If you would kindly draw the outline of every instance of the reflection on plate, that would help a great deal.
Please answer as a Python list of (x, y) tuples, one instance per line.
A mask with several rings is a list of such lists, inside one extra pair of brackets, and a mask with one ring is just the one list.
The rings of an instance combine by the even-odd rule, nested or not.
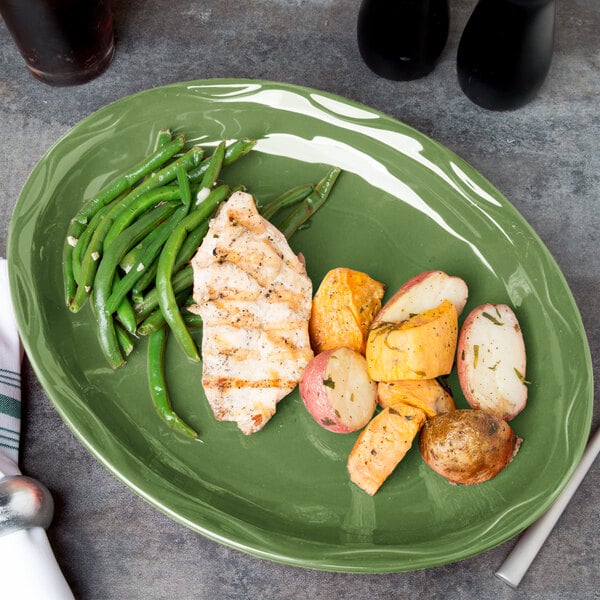
[[(89, 451), (113, 473), (154, 506), (194, 530), (220, 542), (264, 558), (319, 569), (362, 572), (391, 572), (422, 568), (458, 560), (486, 550), (514, 536), (543, 513), (562, 489), (581, 455), (588, 436), (592, 410), (591, 361), (580, 317), (564, 278), (543, 244), (510, 203), (470, 166), (448, 150), (418, 132), (378, 112), (324, 92), (282, 84), (245, 80), (206, 80), (154, 89), (114, 102), (85, 119), (54, 145), (34, 169), (18, 202), (10, 229), (9, 260), (12, 288), (24, 344), (36, 372), (58, 412)], [(332, 163), (344, 169), (332, 197), (309, 226), (292, 238), (292, 247), (305, 255), (309, 273), (316, 286), (329, 268), (345, 266), (364, 271), (388, 285), (389, 294), (417, 272), (437, 268), (466, 279), (471, 293), (464, 315), (483, 301), (510, 303), (521, 322), (528, 351), (529, 405), (511, 424), (524, 441), (516, 460), (492, 481), (473, 487), (454, 487), (426, 467), (415, 447), (373, 499), (349, 482), (344, 462), (357, 434), (339, 435), (317, 427), (295, 392), (280, 403), (277, 414), (263, 431), (245, 438), (232, 423), (216, 423), (200, 390), (200, 367), (185, 360), (174, 343), (167, 348), (168, 378), (177, 412), (201, 434), (202, 442), (184, 440), (163, 427), (146, 396), (145, 340), (125, 368), (114, 372), (106, 366), (95, 339), (95, 327), (89, 309), (73, 315), (62, 304), (61, 253), (67, 223), (79, 205), (111, 178), (147, 154), (161, 126), (186, 133), (188, 140), (208, 145), (244, 136), (258, 138), (256, 150), (223, 173), (227, 183), (243, 182), (258, 199), (269, 199), (295, 184), (316, 181)], [(458, 406), (466, 406), (455, 377), (449, 378)]]

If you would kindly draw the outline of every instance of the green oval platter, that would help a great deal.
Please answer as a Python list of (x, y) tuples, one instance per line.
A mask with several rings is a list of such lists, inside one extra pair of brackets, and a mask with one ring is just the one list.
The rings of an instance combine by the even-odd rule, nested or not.
[[(36, 373), (55, 408), (83, 445), (120, 480), (167, 516), (216, 541), (263, 558), (314, 569), (370, 573), (414, 570), (460, 560), (491, 548), (515, 536), (545, 512), (567, 482), (581, 456), (589, 434), (593, 403), (591, 359), (581, 319), (568, 285), (548, 250), (515, 208), (484, 177), (449, 150), (410, 127), (372, 109), (322, 91), (273, 82), (237, 79), (184, 82), (152, 89), (116, 101), (81, 121), (52, 147), (33, 170), (16, 205), (9, 233), (8, 256), (11, 288), (23, 343)], [(89, 307), (74, 315), (64, 306), (61, 269), (62, 249), (68, 222), (85, 199), (150, 152), (159, 128), (185, 133), (188, 142), (214, 146), (220, 139), (257, 138), (256, 150), (223, 172), (226, 183), (242, 183), (262, 202), (298, 184), (317, 181), (333, 164), (343, 170), (331, 198), (306, 228), (293, 235), (291, 247), (304, 255), (315, 289), (328, 269), (343, 266), (363, 271), (386, 284), (388, 295), (415, 274), (436, 268), (466, 279), (470, 298), (461, 320), (477, 305), (487, 302), (510, 304), (520, 320), (528, 353), (529, 400), (526, 409), (510, 424), (524, 441), (516, 459), (493, 480), (476, 486), (452, 486), (428, 468), (415, 446), (373, 498), (350, 483), (345, 462), (357, 434), (335, 434), (322, 429), (310, 418), (296, 391), (280, 402), (276, 415), (261, 432), (244, 437), (234, 424), (215, 421), (201, 389), (201, 365), (187, 361), (173, 342), (167, 347), (168, 380), (175, 410), (200, 433), (200, 441), (189, 441), (168, 430), (156, 415), (146, 389), (146, 340), (140, 339), (126, 366), (114, 372), (107, 366), (96, 341), (95, 323)], [(458, 407), (466, 406), (454, 373), (449, 380)]]

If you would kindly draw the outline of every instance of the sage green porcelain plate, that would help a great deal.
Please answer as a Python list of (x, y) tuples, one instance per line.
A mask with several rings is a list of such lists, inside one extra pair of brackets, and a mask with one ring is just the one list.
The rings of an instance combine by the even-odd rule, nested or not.
[[(14, 213), (9, 240), (10, 279), (24, 345), (37, 374), (60, 415), (86, 447), (109, 470), (159, 510), (205, 536), (260, 557), (316, 569), (362, 572), (393, 572), (429, 567), (478, 554), (518, 534), (546, 510), (566, 483), (581, 455), (589, 433), (592, 410), (591, 362), (582, 323), (568, 286), (549, 252), (513, 206), (476, 171), (450, 151), (411, 128), (369, 108), (323, 92), (282, 84), (245, 80), (208, 80), (160, 87), (115, 102), (83, 120), (54, 145), (35, 168), (25, 186)], [(106, 365), (96, 342), (94, 321), (88, 307), (74, 316), (63, 304), (61, 255), (67, 224), (81, 203), (119, 173), (145, 156), (162, 126), (185, 133), (189, 141), (209, 144), (245, 136), (259, 139), (255, 151), (223, 173), (227, 183), (243, 182), (258, 199), (269, 199), (297, 184), (318, 180), (333, 163), (344, 170), (330, 200), (309, 226), (292, 237), (292, 248), (304, 254), (315, 289), (328, 269), (341, 265), (364, 271), (387, 284), (389, 294), (414, 274), (436, 268), (466, 279), (471, 292), (463, 317), (480, 302), (510, 303), (520, 319), (528, 351), (529, 404), (511, 425), (525, 440), (515, 460), (492, 481), (472, 487), (453, 487), (427, 467), (414, 447), (377, 494), (371, 498), (349, 482), (345, 461), (357, 435), (338, 435), (319, 428), (306, 412), (296, 391), (280, 403), (276, 416), (261, 432), (245, 438), (233, 424), (214, 421), (201, 390), (201, 366), (187, 362), (173, 343), (167, 348), (168, 378), (176, 411), (201, 433), (201, 443), (185, 440), (165, 428), (154, 412), (147, 391), (144, 339), (125, 367), (114, 372)], [(466, 406), (454, 374), (450, 379), (458, 406)]]

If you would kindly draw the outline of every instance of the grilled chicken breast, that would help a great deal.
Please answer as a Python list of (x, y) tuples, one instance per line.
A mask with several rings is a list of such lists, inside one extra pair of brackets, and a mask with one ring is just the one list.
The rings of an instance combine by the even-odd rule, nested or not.
[(225, 421), (235, 421), (242, 432), (248, 435), (261, 429), (276, 411), (276, 404), (293, 390), (300, 380), (305, 367), (313, 356), (308, 333), (312, 294), (312, 284), (306, 273), (303, 261), (294, 254), (281, 232), (259, 214), (251, 194), (236, 191), (221, 207), (211, 222), (207, 235), (192, 261), (194, 273), (194, 311), (203, 318), (202, 351), (203, 368), (202, 381), (208, 401), (216, 418)]

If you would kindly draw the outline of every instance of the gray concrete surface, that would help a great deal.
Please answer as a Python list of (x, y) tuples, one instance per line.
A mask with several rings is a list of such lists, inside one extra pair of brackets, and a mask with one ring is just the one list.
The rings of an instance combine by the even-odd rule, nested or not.
[[(7, 230), (13, 206), (31, 169), (55, 140), (86, 115), (109, 102), (147, 88), (178, 81), (214, 77), (249, 77), (283, 81), (324, 89), (373, 106), (425, 132), (467, 160), (503, 192), (534, 227), (562, 268), (579, 306), (590, 342), (596, 381), (600, 373), (600, 208), (600, 123), (600, 11), (596, 0), (563, 0), (558, 3), (555, 55), (548, 79), (535, 102), (513, 113), (490, 113), (475, 106), (460, 92), (454, 71), (458, 39), (476, 0), (451, 0), (451, 33), (440, 63), (431, 75), (415, 82), (395, 83), (378, 78), (361, 63), (354, 34), (359, 0), (213, 0), (193, 1), (113, 0), (118, 46), (113, 66), (100, 78), (79, 88), (53, 89), (30, 78), (5, 28), (0, 21), (0, 121), (3, 141), (0, 156), (0, 255), (5, 255)], [(516, 540), (461, 562), (417, 572), (387, 575), (355, 575), (318, 572), (268, 562), (216, 544), (167, 519), (112, 477), (80, 445), (54, 411), (27, 363), (23, 366), (25, 402), (23, 469), (46, 483), (55, 496), (58, 511), (48, 534), (60, 563), (78, 599), (380, 599), (397, 598), (574, 600), (600, 598), (600, 503), (595, 495), (600, 487), (600, 464), (596, 463), (517, 591), (492, 576)], [(600, 423), (600, 400), (596, 391), (593, 429)]]

